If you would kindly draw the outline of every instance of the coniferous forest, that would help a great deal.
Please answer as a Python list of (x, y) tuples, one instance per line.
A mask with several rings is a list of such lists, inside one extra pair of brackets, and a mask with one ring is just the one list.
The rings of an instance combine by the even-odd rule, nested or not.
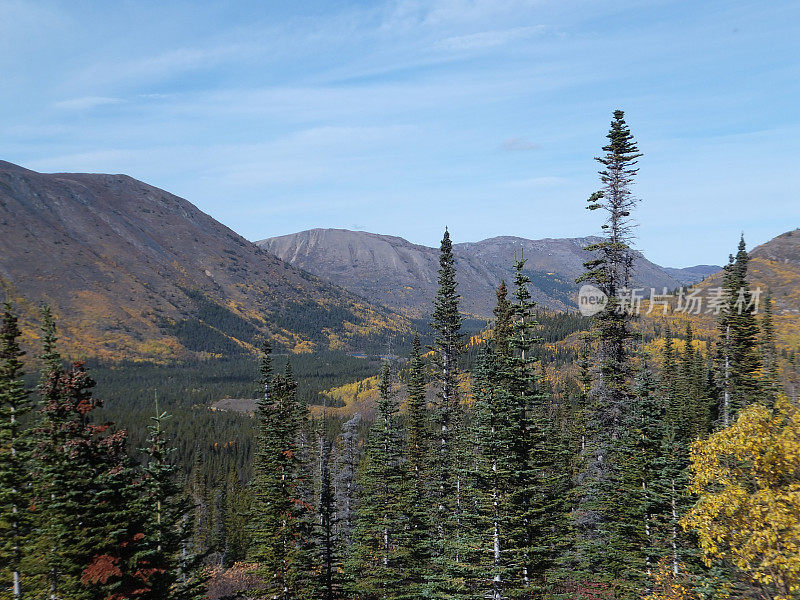
[[(498, 286), (492, 321), (476, 333), (465, 328), (453, 244), (446, 228), (440, 246), (437, 294), (424, 330), (381, 360), (292, 355), (270, 339), (261, 340), (259, 357), (230, 357), (205, 372), (195, 397), (162, 403), (150, 377), (160, 369), (170, 371), (163, 381), (179, 381), (181, 366), (129, 365), (123, 379), (106, 365), (71, 362), (59, 352), (59, 332), (50, 309), (43, 305), (37, 352), (24, 352), (16, 306), (5, 304), (0, 335), (0, 598), (69, 600), (176, 599), (382, 600), (459, 599), (711, 600), (752, 598), (784, 600), (800, 599), (800, 406), (788, 383), (798, 366), (777, 351), (771, 298), (753, 305), (744, 238), (724, 268), (713, 332), (697, 331), (691, 319), (675, 324), (632, 305), (638, 196), (633, 192), (641, 153), (621, 110), (617, 110), (598, 159), (599, 187), (586, 204), (604, 235), (585, 249), (592, 255), (579, 282), (602, 293), (606, 307), (590, 317), (541, 310), (532, 299), (525, 254), (508, 257), (514, 277)], [(343, 415), (319, 391), (378, 372), (377, 399), (369, 411)], [(231, 397), (257, 396), (252, 415), (192, 409), (220, 393), (209, 392), (227, 374)], [(125, 406), (104, 407), (94, 377), (116, 380), (105, 392), (126, 398)], [(324, 363), (330, 367), (321, 381), (304, 381)], [(653, 309), (655, 295), (640, 301)]]

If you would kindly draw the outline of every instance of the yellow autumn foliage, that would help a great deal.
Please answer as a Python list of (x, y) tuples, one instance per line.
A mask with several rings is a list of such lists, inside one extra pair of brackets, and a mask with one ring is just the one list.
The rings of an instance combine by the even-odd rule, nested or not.
[(733, 425), (693, 444), (691, 454), (692, 482), (689, 490), (700, 498), (682, 521), (685, 528), (695, 530), (706, 561), (725, 560), (736, 566), (753, 583), (762, 588), (767, 596), (779, 600), (795, 599), (800, 591), (800, 408), (782, 396), (773, 411), (758, 403), (743, 410)]
[(678, 574), (676, 574), (671, 561), (666, 558), (662, 558), (657, 564), (650, 577), (649, 593), (645, 596), (643, 600), (699, 600), (699, 596), (692, 588), (688, 581), (685, 565), (680, 564), (678, 569)]

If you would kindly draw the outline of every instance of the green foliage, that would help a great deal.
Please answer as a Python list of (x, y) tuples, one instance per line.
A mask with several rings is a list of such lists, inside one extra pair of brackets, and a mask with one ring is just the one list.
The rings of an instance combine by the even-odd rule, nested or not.
[(310, 535), (308, 513), (312, 508), (301, 494), (305, 470), (301, 460), (301, 438), (306, 407), (297, 398), (296, 385), (289, 364), (284, 375), (275, 375), (272, 370), (270, 345), (265, 342), (261, 365), (261, 384), (264, 391), (257, 410), (258, 428), (257, 449), (254, 459), (254, 470), (252, 482), (253, 502), (250, 518), (250, 532), (251, 542), (249, 556), (257, 565), (257, 570), (264, 582), (265, 592), (272, 597), (290, 599), (310, 597), (311, 592), (306, 560), (306, 545)]
[(627, 426), (631, 418), (632, 393), (631, 330), (632, 315), (622, 306), (618, 295), (629, 287), (634, 254), (629, 246), (633, 224), (631, 212), (638, 202), (631, 189), (637, 170), (635, 166), (640, 155), (621, 110), (616, 110), (612, 121), (604, 156), (595, 159), (603, 165), (599, 173), (603, 189), (589, 197), (588, 209), (605, 211), (604, 240), (586, 247), (596, 257), (585, 263), (586, 272), (578, 281), (587, 281), (601, 289), (608, 297), (606, 308), (593, 318), (595, 343), (595, 352), (593, 356), (594, 384), (588, 399), (585, 449), (582, 455), (578, 505), (575, 515), (578, 532), (576, 559), (585, 582), (606, 585), (622, 597), (632, 597), (636, 588), (626, 583), (644, 576), (643, 514), (638, 499), (641, 482), (635, 474), (634, 439)]
[(723, 426), (727, 426), (734, 419), (737, 412), (750, 403), (758, 401), (762, 392), (761, 369), (761, 357), (758, 344), (759, 327), (755, 317), (756, 307), (751, 301), (751, 292), (747, 279), (749, 259), (743, 237), (741, 237), (735, 259), (732, 255), (724, 270), (722, 289), (723, 302), (718, 321), (718, 326), (720, 341), (718, 346), (717, 367), (717, 378), (721, 391), (721, 418)]
[(2, 325), (0, 329), (0, 565), (0, 594), (5, 598), (6, 590), (10, 590), (18, 597), (21, 593), (20, 570), (24, 552), (22, 547), (30, 542), (31, 530), (30, 506), (31, 502), (28, 470), (32, 445), (30, 431), (26, 424), (26, 417), (32, 407), (28, 391), (25, 386), (22, 359), (25, 353), (19, 347), (20, 330), (17, 319), (9, 303), (5, 303), (3, 308)]
[(356, 515), (356, 523), (347, 563), (347, 588), (354, 597), (367, 600), (382, 598), (389, 599), (418, 597), (420, 589), (409, 589), (408, 509), (407, 504), (409, 489), (406, 467), (403, 457), (403, 433), (401, 429), (395, 383), (388, 362), (382, 370), (380, 380), (380, 396), (377, 407), (376, 421), (371, 430), (360, 476), (361, 498)]

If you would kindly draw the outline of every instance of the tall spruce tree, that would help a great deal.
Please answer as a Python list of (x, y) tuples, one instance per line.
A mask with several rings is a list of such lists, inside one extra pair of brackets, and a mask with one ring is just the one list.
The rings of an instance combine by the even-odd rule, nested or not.
[(408, 521), (407, 541), (408, 551), (408, 574), (411, 585), (419, 596), (423, 596), (426, 590), (430, 561), (434, 551), (433, 545), (434, 535), (430, 503), (431, 481), (430, 442), (430, 418), (427, 407), (425, 377), (425, 366), (419, 336), (415, 335), (409, 362), (407, 384), (407, 412), (406, 469), (409, 480), (406, 509)]
[(91, 599), (114, 596), (121, 598), (134, 597), (136, 590), (142, 587), (142, 574), (137, 566), (142, 535), (140, 515), (136, 510), (136, 489), (132, 464), (126, 452), (126, 435), (124, 431), (109, 432), (110, 424), (94, 424), (90, 414), (103, 403), (91, 394), (95, 384), (79, 361), (66, 371), (57, 352), (55, 325), (49, 309), (43, 308), (42, 357), (44, 364), (39, 390), (41, 399), (40, 416), (35, 432), (36, 447), (33, 455), (35, 520), (38, 534), (31, 546), (33, 553), (39, 556), (39, 575), (50, 598)]
[(741, 236), (735, 257), (731, 256), (724, 270), (722, 287), (720, 291), (723, 299), (718, 321), (719, 338), (717, 361), (717, 377), (721, 390), (721, 406), (720, 410), (722, 424), (725, 428), (732, 422), (740, 409), (751, 403), (761, 401), (762, 390), (761, 371), (761, 356), (758, 340), (759, 328), (756, 319), (757, 305), (747, 280), (749, 258), (743, 236)]
[(435, 593), (449, 598), (463, 590), (458, 564), (460, 560), (461, 495), (459, 465), (457, 461), (458, 452), (463, 449), (463, 413), (460, 401), (458, 358), (462, 351), (463, 339), (461, 331), (462, 318), (459, 312), (460, 296), (457, 291), (456, 268), (449, 232), (446, 228), (440, 247), (438, 282), (438, 290), (435, 298), (431, 326), (435, 333), (433, 352), (434, 375), (437, 386), (437, 401), (435, 407), (435, 422), (438, 438), (431, 458), (436, 469), (433, 475), (434, 501), (436, 508), (435, 522), (437, 527), (436, 551), (432, 561), (434, 566)]
[(18, 598), (22, 596), (21, 568), (25, 545), (31, 533), (31, 486), (29, 471), (32, 446), (30, 430), (23, 420), (33, 407), (25, 385), (22, 358), (26, 354), (19, 346), (20, 331), (17, 317), (12, 311), (11, 303), (6, 302), (3, 307), (2, 323), (0, 327), (0, 565), (0, 576), (1, 598), (9, 589), (11, 597)]
[(359, 428), (363, 420), (360, 413), (356, 414), (343, 424), (341, 433), (338, 440), (338, 451), (336, 461), (336, 472), (334, 480), (337, 520), (336, 525), (337, 536), (343, 548), (348, 548), (351, 544), (353, 531), (355, 524), (355, 508), (357, 499), (361, 492), (357, 478), (358, 467), (361, 462), (363, 452), (359, 432)]
[(503, 598), (509, 571), (504, 551), (505, 521), (506, 510), (504, 505), (506, 481), (506, 474), (501, 470), (506, 449), (501, 439), (501, 432), (506, 425), (504, 407), (498, 401), (498, 371), (495, 352), (489, 344), (481, 348), (473, 375), (472, 393), (474, 418), (472, 428), (472, 437), (475, 448), (476, 478), (474, 489), (474, 522), (478, 531), (486, 533), (478, 538), (483, 552), (479, 555), (475, 575), (476, 584), (485, 597), (497, 600)]
[(257, 563), (257, 571), (264, 581), (266, 593), (271, 597), (286, 600), (296, 600), (311, 597), (307, 555), (309, 505), (301, 497), (302, 472), (298, 444), (304, 418), (304, 408), (297, 396), (297, 386), (287, 362), (287, 371), (282, 375), (275, 375), (272, 368), (271, 347), (265, 342), (260, 365), (262, 396), (257, 407), (258, 435), (252, 482), (253, 496), (250, 534), (251, 538), (250, 559)]
[[(639, 152), (621, 109), (614, 112), (604, 156), (595, 159), (602, 165), (599, 175), (603, 187), (589, 198), (587, 209), (605, 211), (604, 240), (585, 248), (596, 257), (584, 263), (587, 270), (577, 281), (592, 283), (607, 296), (606, 308), (592, 318), (596, 341), (593, 359), (595, 378), (590, 401), (591, 406), (587, 429), (587, 446), (579, 478), (580, 488), (578, 508), (575, 512), (579, 538), (576, 548), (578, 560), (586, 583), (611, 588), (618, 597), (633, 597), (637, 592), (637, 583), (630, 580), (634, 572), (644, 574), (646, 557), (643, 518), (639, 524), (630, 510), (637, 510), (635, 499), (641, 494), (634, 484), (637, 478), (626, 470), (633, 440), (626, 429), (632, 400), (631, 378), (632, 374), (631, 348), (633, 312), (624, 297), (630, 285), (634, 253), (630, 246), (635, 225), (630, 215), (638, 202), (632, 191)], [(637, 529), (637, 535), (631, 536), (631, 529)]]
[(319, 490), (317, 504), (317, 513), (318, 517), (315, 529), (316, 562), (319, 567), (320, 574), (316, 582), (317, 596), (320, 600), (333, 600), (339, 596), (339, 549), (336, 537), (336, 507), (331, 472), (331, 445), (326, 436), (325, 427), (325, 421), (324, 416), (318, 443)]

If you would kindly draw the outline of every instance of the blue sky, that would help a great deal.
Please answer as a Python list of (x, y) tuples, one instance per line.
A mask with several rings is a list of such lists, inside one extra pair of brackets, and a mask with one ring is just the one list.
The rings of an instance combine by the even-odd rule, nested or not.
[(599, 233), (598, 215), (584, 210), (585, 198), (597, 188), (596, 162), (614, 108), (623, 108), (643, 153), (636, 191), (641, 200), (637, 246), (657, 263), (673, 266), (724, 262), (743, 230), (751, 247), (800, 224), (800, 1), (461, 0), (190, 2), (19, 2), (0, 0), (0, 158), (37, 170), (126, 173), (180, 195), (251, 240), (317, 227), (337, 227), (395, 234), (417, 243), (436, 245), (446, 224), (457, 241), (473, 241), (500, 234), (533, 238), (578, 236)]

